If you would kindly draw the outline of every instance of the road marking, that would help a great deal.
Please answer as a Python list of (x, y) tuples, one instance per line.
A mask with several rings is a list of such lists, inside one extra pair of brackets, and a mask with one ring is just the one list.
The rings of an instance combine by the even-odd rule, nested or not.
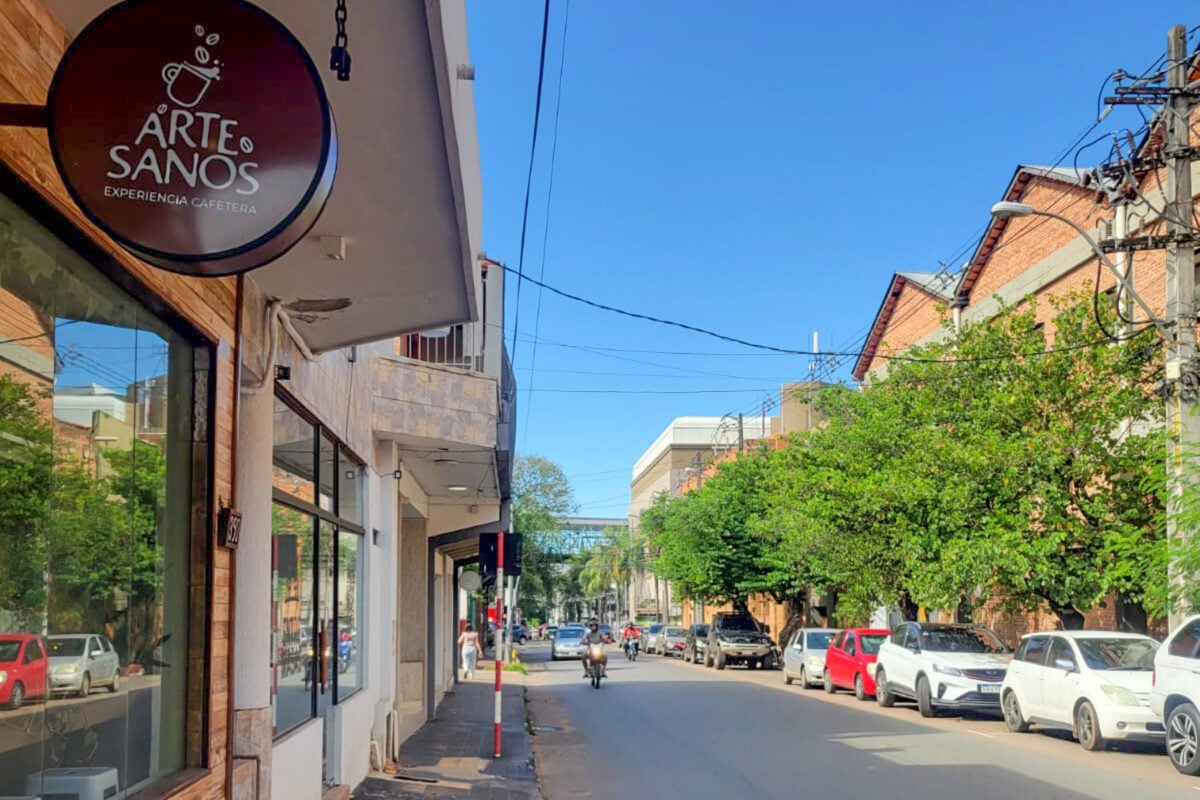
[(992, 734), (972, 729), (967, 729), (968, 732), (973, 734), (987, 738), (995, 738), (995, 734)]

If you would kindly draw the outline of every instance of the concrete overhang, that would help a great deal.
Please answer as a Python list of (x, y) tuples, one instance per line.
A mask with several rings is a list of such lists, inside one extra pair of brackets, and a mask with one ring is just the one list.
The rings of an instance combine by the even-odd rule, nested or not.
[(497, 425), (500, 413), (499, 381), (494, 376), (394, 357), (374, 356), (373, 367), (372, 427), (377, 438), (395, 442), (402, 467), (420, 486), (432, 513), (434, 507), (484, 507), (501, 502), (502, 488), (497, 457)]
[[(336, 183), (323, 214), (307, 237), (279, 260), (251, 274), (265, 293), (286, 303), (306, 344), (319, 352), (479, 318), (481, 279), (474, 263), (481, 229), (481, 184), (464, 0), (363, 1), (351, 3), (347, 25), (353, 60), (352, 80), (340, 83), (327, 67), (334, 31), (333, 4), (324, 0), (255, 0), (293, 32), (306, 47), (323, 76), (337, 124), (340, 149)], [(112, 0), (46, 0), (51, 10), (72, 36), (113, 3)], [(321, 247), (320, 236), (344, 237), (346, 260), (329, 260)]]

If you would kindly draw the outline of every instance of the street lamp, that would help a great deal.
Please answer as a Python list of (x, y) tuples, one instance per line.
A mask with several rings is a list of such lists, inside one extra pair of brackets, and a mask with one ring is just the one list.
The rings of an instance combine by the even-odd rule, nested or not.
[(1157, 318), (1149, 307), (1126, 281), (1125, 275), (1110, 260), (1087, 230), (1070, 218), (1054, 212), (1039, 210), (1026, 203), (1003, 201), (992, 206), (991, 215), (997, 219), (1007, 219), (1030, 216), (1040, 216), (1056, 219), (1070, 226), (1088, 243), (1099, 259), (1114, 275), (1119, 286), (1140, 306), (1156, 329), (1166, 338), (1167, 333), (1163, 322)]

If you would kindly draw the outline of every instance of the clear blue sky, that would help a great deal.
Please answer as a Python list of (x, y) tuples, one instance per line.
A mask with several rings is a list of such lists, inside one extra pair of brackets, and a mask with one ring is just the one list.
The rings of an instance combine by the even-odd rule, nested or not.
[[(1039, 2), (839, 3), (573, 0), (570, 8), (548, 230), (547, 198), (566, 1), (554, 0), (525, 259), (526, 272), (560, 288), (604, 302), (770, 344), (806, 350), (815, 329), (836, 351), (857, 343), (876, 312), (893, 270), (938, 270), (940, 261), (962, 263), (1018, 163), (1049, 163), (1094, 119), (1100, 82), (1117, 67), (1140, 73), (1164, 50), (1169, 25), (1200, 23), (1195, 3)], [(697, 335), (595, 311), (546, 294), (536, 322), (537, 288), (524, 285), (515, 366), (520, 389), (518, 452), (552, 457), (572, 476), (582, 515), (625, 516), (632, 463), (673, 417), (754, 410), (782, 381), (806, 377), (808, 358), (759, 354)], [(516, 267), (535, 97), (543, 4), (532, 1), (467, 0), (484, 186), (484, 245), (489, 255)], [(1135, 109), (1118, 109), (1098, 131), (1141, 124)], [(516, 280), (509, 279), (507, 325), (513, 326)], [(535, 323), (540, 339), (530, 393)], [(708, 355), (638, 353), (625, 350), (684, 351)], [(624, 350), (594, 352), (551, 343)], [(554, 393), (551, 389), (598, 390), (602, 393)], [(620, 394), (646, 390), (696, 393)]]

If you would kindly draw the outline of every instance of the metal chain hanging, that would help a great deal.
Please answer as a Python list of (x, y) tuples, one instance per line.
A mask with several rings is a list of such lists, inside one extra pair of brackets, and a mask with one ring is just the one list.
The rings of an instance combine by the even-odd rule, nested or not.
[(351, 64), (352, 59), (348, 47), (348, 36), (346, 32), (346, 23), (348, 15), (346, 0), (336, 0), (335, 13), (336, 28), (335, 43), (331, 50), (330, 69), (337, 73), (337, 79), (344, 82), (350, 80)]

